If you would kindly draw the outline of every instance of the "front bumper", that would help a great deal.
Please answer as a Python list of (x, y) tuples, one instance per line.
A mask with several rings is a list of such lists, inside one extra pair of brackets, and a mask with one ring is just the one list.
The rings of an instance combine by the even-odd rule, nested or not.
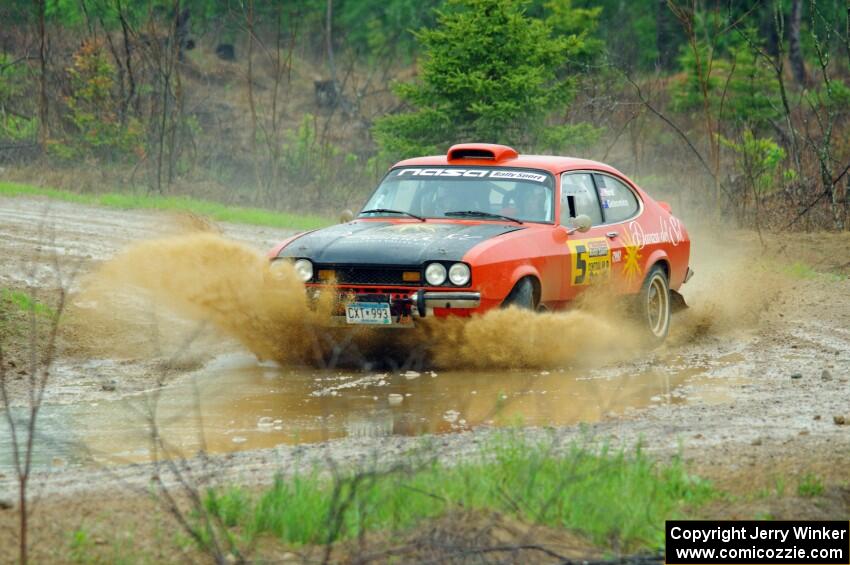
[[(472, 310), (479, 308), (482, 302), (481, 293), (477, 291), (460, 291), (456, 290), (436, 291), (421, 289), (414, 291), (403, 289), (389, 291), (385, 289), (337, 289), (338, 299), (332, 318), (333, 324), (342, 326), (353, 325), (346, 322), (345, 307), (354, 302), (389, 302), (393, 323), (379, 327), (414, 327), (416, 319), (435, 316), (441, 317), (453, 315), (468, 316)], [(307, 289), (315, 296), (328, 287), (312, 286)]]
[(481, 292), (473, 291), (432, 292), (426, 291), (418, 291), (415, 295), (416, 304), (420, 316), (425, 317), (428, 311), (432, 311), (436, 308), (455, 309), (473, 309), (478, 308), (481, 304)]

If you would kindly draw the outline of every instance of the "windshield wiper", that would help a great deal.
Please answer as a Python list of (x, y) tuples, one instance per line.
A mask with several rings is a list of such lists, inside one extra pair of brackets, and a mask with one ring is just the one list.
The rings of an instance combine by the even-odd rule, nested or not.
[(523, 221), (509, 216), (481, 211), (471, 210), (466, 210), (464, 211), (453, 211), (444, 213), (444, 216), (474, 217), (481, 217), (502, 219), (518, 223), (523, 225)]
[(406, 215), (414, 218), (423, 222), (425, 222), (426, 218), (417, 215), (410, 212), (391, 209), (381, 208), (376, 208), (374, 209), (364, 210), (360, 212), (360, 214), (375, 213), (380, 213), (389, 214), (387, 213)]

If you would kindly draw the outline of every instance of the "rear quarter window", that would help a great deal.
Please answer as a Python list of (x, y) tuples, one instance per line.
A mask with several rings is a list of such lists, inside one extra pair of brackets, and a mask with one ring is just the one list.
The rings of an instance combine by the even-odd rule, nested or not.
[(639, 210), (639, 201), (633, 191), (622, 182), (608, 175), (594, 174), (595, 179), (605, 223), (616, 223), (625, 221), (635, 216)]

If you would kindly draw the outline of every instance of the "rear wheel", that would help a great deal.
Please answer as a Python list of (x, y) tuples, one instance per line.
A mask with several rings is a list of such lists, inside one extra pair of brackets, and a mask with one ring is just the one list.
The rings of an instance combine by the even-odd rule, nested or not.
[(503, 302), (502, 307), (505, 308), (510, 306), (514, 306), (522, 309), (535, 310), (534, 286), (531, 280), (526, 277), (517, 282), (515, 286)]
[(650, 271), (646, 278), (636, 299), (635, 310), (638, 323), (646, 330), (645, 334), (652, 344), (657, 345), (664, 341), (669, 331), (671, 315), (671, 305), (669, 284), (666, 273), (663, 267), (655, 264)]

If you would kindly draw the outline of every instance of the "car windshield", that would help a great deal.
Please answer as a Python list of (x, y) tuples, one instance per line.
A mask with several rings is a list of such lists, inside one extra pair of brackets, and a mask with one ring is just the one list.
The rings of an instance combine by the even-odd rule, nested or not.
[(425, 218), (474, 218), (528, 222), (553, 222), (553, 177), (545, 172), (536, 170), (487, 167), (464, 168), (454, 167), (411, 168), (394, 169), (388, 174), (363, 208), (362, 217), (402, 215), (413, 215)]

